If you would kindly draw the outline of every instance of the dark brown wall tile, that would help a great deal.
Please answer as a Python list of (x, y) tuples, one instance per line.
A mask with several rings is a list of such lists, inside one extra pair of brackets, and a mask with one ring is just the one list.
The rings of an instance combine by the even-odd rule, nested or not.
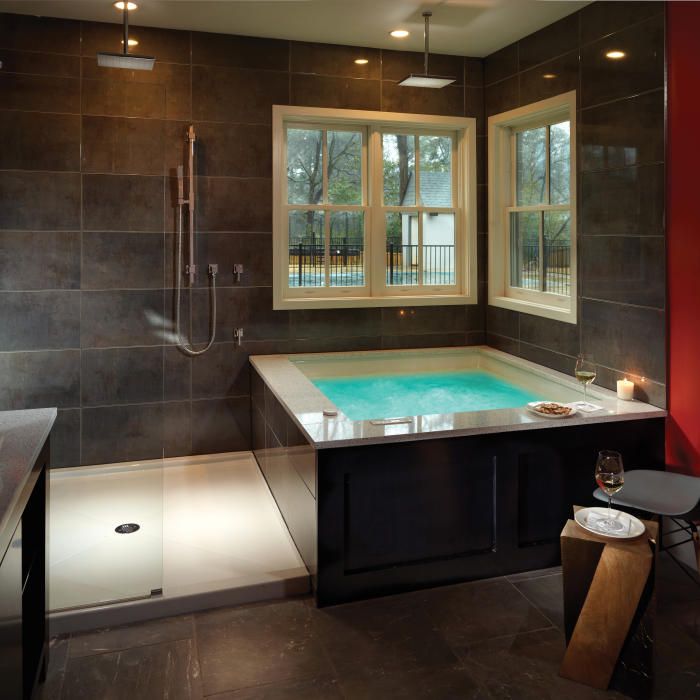
[(487, 306), (486, 315), (486, 326), (488, 331), (504, 337), (519, 338), (519, 323), (520, 313), (511, 310), (492, 306)]
[(80, 23), (74, 20), (56, 19), (18, 14), (0, 13), (0, 47), (30, 51), (44, 51), (53, 53), (80, 54)]
[(257, 231), (266, 232), (271, 231), (272, 201), (271, 180), (260, 178), (218, 178), (200, 177), (196, 183), (199, 197), (198, 218), (198, 230), (203, 231)]
[(164, 403), (86, 408), (82, 410), (81, 464), (87, 465), (146, 459), (154, 459), (163, 457), (164, 415)]
[[(382, 50), (382, 80), (400, 81), (410, 73), (424, 73), (424, 54), (419, 52), (413, 52)], [(429, 57), (429, 73), (449, 77), (456, 78), (456, 85), (464, 85), (464, 57), (431, 53)]]
[(581, 304), (582, 351), (593, 354), (596, 363), (665, 383), (665, 324), (663, 311), (652, 309), (584, 299)]
[(383, 335), (381, 349), (397, 349), (430, 348), (462, 346), (469, 344), (467, 340), (467, 334), (463, 332), (457, 333), (430, 333), (414, 335), (400, 335), (396, 336), (388, 335)]
[(79, 232), (62, 232), (4, 231), (0, 236), (0, 289), (7, 290), (76, 289), (80, 288), (80, 264), (81, 236)]
[(161, 401), (163, 397), (163, 347), (151, 348), (127, 348), (89, 349), (81, 351), (81, 397), (83, 406), (92, 406)]
[[(115, 94), (125, 94), (132, 98), (143, 97), (147, 103), (140, 113), (111, 112), (90, 110), (91, 113), (108, 114), (115, 116), (160, 116), (170, 119), (189, 119), (191, 115), (190, 66), (171, 63), (156, 62), (152, 71), (130, 71), (117, 68), (109, 68), (99, 67), (95, 59), (84, 57), (82, 61), (83, 81), (83, 89), (93, 79), (107, 82)], [(158, 91), (142, 89), (118, 87), (125, 85), (144, 85), (157, 86), (162, 96), (164, 114), (149, 114), (154, 108)], [(107, 86), (101, 86), (100, 90), (91, 85), (93, 92), (110, 94)], [(116, 104), (122, 109), (136, 110), (137, 105), (132, 106), (120, 104), (117, 100)], [(106, 98), (102, 98), (105, 104), (111, 103)], [(86, 105), (84, 93), (82, 104)]]
[(577, 89), (579, 84), (579, 66), (578, 51), (573, 51), (530, 70), (525, 71), (520, 74), (520, 104), (525, 105)]
[(638, 165), (648, 163), (660, 162), (664, 160), (664, 90), (660, 90), (581, 111), (579, 115), (579, 151), (581, 159), (580, 170), (598, 170)]
[(80, 350), (61, 350), (57, 351), (0, 353), (0, 374), (3, 378), (0, 388), (0, 410), (12, 410), (47, 407), (76, 407), (80, 405)]
[(483, 87), (484, 81), (484, 58), (465, 57), (464, 62), (464, 81), (466, 86), (479, 87)]
[(594, 2), (589, 4), (581, 10), (581, 42), (586, 43), (620, 30), (639, 22), (653, 15), (662, 13), (664, 9), (664, 2), (650, 1), (620, 0), (616, 1)]
[(301, 74), (291, 74), (291, 103), (296, 105), (353, 109), (380, 110), (380, 81), (330, 77)]
[(8, 49), (0, 49), (0, 59), (3, 73), (21, 73), (50, 76), (80, 78), (80, 58), (76, 56), (43, 53), (24, 51), (15, 51)]
[(80, 325), (80, 291), (58, 291), (54, 290), (37, 292), (0, 292), (0, 351), (66, 349), (79, 347)]
[(571, 376), (574, 372), (576, 361), (575, 357), (570, 356), (553, 351), (537, 346), (530, 345), (526, 342), (521, 341), (519, 344), (519, 356), (527, 360), (550, 368)]
[(519, 80), (518, 76), (514, 76), (492, 85), (488, 85), (485, 89), (485, 116), (487, 117), (513, 109), (519, 105)]
[(192, 64), (238, 68), (248, 68), (287, 71), (289, 66), (289, 42), (281, 40), (198, 32), (193, 32), (192, 37)]
[(485, 105), (484, 102), (484, 89), (476, 87), (465, 87), (465, 98), (464, 116), (477, 118), (477, 129), (476, 133), (480, 135), (486, 135)]
[(165, 161), (165, 139), (164, 135), (165, 123), (159, 120), (149, 119), (85, 116), (82, 119), (82, 172), (117, 173), (152, 175), (163, 174)]
[[(290, 338), (290, 311), (273, 311), (272, 306), (272, 288), (247, 287), (249, 288), (218, 288), (217, 293), (217, 342), (229, 342), (234, 340), (233, 332), (234, 328), (243, 327), (245, 332), (244, 341), (268, 340), (286, 340)], [(194, 319), (194, 333), (196, 342), (205, 342), (209, 335), (208, 316), (202, 313)], [(193, 306), (198, 309), (208, 309), (209, 293), (206, 289), (198, 289), (193, 294)]]
[[(272, 178), (272, 139), (270, 127), (266, 125), (230, 124), (200, 122), (196, 124), (197, 144), (197, 174), (204, 176), (263, 177)], [(178, 162), (182, 162), (181, 154)]]
[(518, 72), (518, 50), (517, 43), (509, 45), (498, 51), (488, 56), (484, 60), (484, 82), (486, 86), (514, 75)]
[(131, 175), (83, 175), (83, 226), (85, 230), (102, 231), (163, 231), (163, 211), (162, 207), (164, 192), (163, 178), (158, 177)]
[(193, 66), (192, 73), (193, 97), (193, 115), (196, 120), (221, 121), (256, 124), (272, 124), (272, 104), (287, 104), (289, 100), (289, 77), (287, 73), (258, 71), (206, 66)]
[(582, 288), (582, 296), (590, 298), (622, 302), (663, 309), (665, 301), (665, 239), (661, 237), (613, 236), (585, 236), (580, 239), (580, 252)]
[(67, 230), (78, 230), (80, 226), (80, 175), (71, 173), (6, 171), (0, 173), (0, 229)]
[[(129, 24), (129, 37), (139, 42), (137, 46), (130, 48), (130, 52), (142, 55), (155, 56), (157, 62), (168, 62), (186, 64), (190, 61), (190, 32), (133, 25)], [(81, 51), (83, 56), (94, 58), (98, 52), (121, 52), (123, 48), (122, 41), (122, 24), (113, 24), (93, 22), (82, 22), (82, 42)]]
[(51, 468), (74, 466), (80, 464), (80, 409), (58, 409), (57, 418), (51, 433), (51, 445), (50, 464)]
[(80, 149), (80, 116), (74, 115), (31, 113), (21, 114), (11, 111), (0, 111), (0, 132), (3, 136), (3, 146), (0, 150), (0, 169), (71, 171), (79, 171)]
[[(594, 105), (664, 86), (664, 19), (662, 14), (657, 17), (583, 47), (581, 53), (581, 92), (580, 103), (582, 107)], [(621, 50), (627, 55), (618, 61), (607, 58), (605, 54), (611, 50)]]
[[(251, 286), (272, 286), (272, 235), (268, 233), (222, 233), (210, 232), (197, 234), (197, 258), (202, 266), (212, 263), (219, 264), (219, 272), (217, 279), (217, 286), (234, 286), (238, 287)], [(239, 283), (233, 273), (233, 264), (243, 264), (244, 270)], [(198, 281), (198, 286), (208, 286), (208, 280), (201, 275)]]
[(137, 288), (162, 289), (164, 282), (164, 247), (163, 234), (159, 232), (83, 232), (82, 259), (82, 289), (124, 289)]
[(191, 395), (191, 379), (193, 359), (185, 355), (183, 351), (174, 346), (168, 346), (163, 348), (164, 352), (163, 363), (164, 386), (163, 388), (165, 401), (176, 400), (189, 399)]
[[(291, 42), (291, 73), (304, 73), (328, 76), (377, 79), (381, 77), (380, 53), (379, 49), (373, 49), (348, 46), (299, 42)], [(353, 62), (359, 58), (368, 59), (368, 64), (358, 65)], [(384, 65), (386, 66), (386, 52), (383, 52)]]
[(2, 108), (7, 109), (61, 113), (72, 113), (77, 114), (80, 110), (80, 81), (76, 78), (63, 78), (44, 76), (16, 74), (0, 74), (0, 93), (3, 97)]
[(80, 331), (82, 348), (92, 348), (126, 346), (134, 345), (143, 346), (164, 344), (164, 293), (160, 291), (144, 291), (120, 290), (118, 291), (82, 291), (82, 301)]
[(192, 399), (238, 396), (247, 396), (250, 391), (248, 353), (233, 342), (226, 343), (215, 343), (204, 355), (192, 361)]
[(430, 333), (434, 334), (464, 332), (466, 325), (466, 306), (443, 306), (395, 307), (382, 309), (382, 335), (418, 335), (424, 333)]
[(598, 172), (586, 172), (581, 174), (581, 189), (580, 212), (581, 234), (588, 235), (664, 235), (664, 201), (665, 185), (664, 168), (661, 164)]
[(449, 116), (464, 116), (464, 91), (462, 87), (447, 86), (441, 89), (429, 89), (410, 87), (404, 87), (389, 81), (383, 81), (381, 86), (382, 90), (382, 111), (440, 115)]
[(523, 313), (520, 317), (519, 324), (519, 336), (521, 341), (551, 350), (561, 354), (572, 356), (578, 355), (579, 349), (579, 330), (576, 324), (565, 323), (541, 317)]
[(573, 13), (550, 25), (518, 41), (518, 50), (519, 70), (523, 71), (568, 52), (578, 46), (579, 36), (579, 13)]
[(82, 84), (82, 114), (95, 115), (155, 118), (160, 119), (166, 117), (166, 91), (164, 86), (155, 84), (115, 82), (111, 81), (83, 79)]
[(355, 336), (371, 337), (380, 335), (382, 330), (382, 310), (375, 308), (359, 308), (357, 309), (316, 309), (295, 311), (291, 313), (291, 322), (292, 334), (295, 339)]
[(520, 353), (520, 344), (519, 340), (499, 335), (487, 330), (486, 335), (486, 344), (489, 346), (506, 353), (518, 356)]
[(192, 454), (202, 454), (244, 450), (249, 449), (250, 441), (250, 422), (249, 397), (239, 397), (226, 399), (204, 400), (193, 402), (192, 411)]

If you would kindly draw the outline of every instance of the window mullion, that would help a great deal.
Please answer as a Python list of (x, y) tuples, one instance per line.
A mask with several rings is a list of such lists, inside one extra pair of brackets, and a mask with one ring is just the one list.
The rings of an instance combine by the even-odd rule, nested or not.
[(544, 276), (545, 272), (545, 258), (544, 235), (544, 210), (541, 210), (538, 219), (538, 235), (539, 257), (539, 291), (545, 291), (545, 280)]

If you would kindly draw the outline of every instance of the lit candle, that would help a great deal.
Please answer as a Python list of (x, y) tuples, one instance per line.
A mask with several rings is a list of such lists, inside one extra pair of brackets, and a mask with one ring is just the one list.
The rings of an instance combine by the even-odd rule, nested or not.
[(630, 381), (626, 378), (617, 381), (617, 395), (618, 399), (629, 401), (633, 400), (634, 390), (634, 383)]

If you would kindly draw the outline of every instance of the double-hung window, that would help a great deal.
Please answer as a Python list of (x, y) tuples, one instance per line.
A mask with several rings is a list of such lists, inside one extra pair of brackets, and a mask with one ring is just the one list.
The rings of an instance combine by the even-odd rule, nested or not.
[(576, 323), (576, 203), (575, 154), (575, 93), (573, 92), (489, 118), (489, 304)]
[(474, 119), (466, 119), (344, 110), (275, 106), (274, 111), (273, 201), (274, 301), (275, 309), (476, 303), (476, 179)]

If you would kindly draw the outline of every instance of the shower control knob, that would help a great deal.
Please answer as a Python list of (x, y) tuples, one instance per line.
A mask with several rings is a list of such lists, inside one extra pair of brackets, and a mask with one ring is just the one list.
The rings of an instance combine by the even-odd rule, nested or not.
[(236, 283), (241, 281), (241, 276), (244, 270), (244, 268), (242, 264), (234, 264), (233, 267), (233, 273), (236, 279)]

